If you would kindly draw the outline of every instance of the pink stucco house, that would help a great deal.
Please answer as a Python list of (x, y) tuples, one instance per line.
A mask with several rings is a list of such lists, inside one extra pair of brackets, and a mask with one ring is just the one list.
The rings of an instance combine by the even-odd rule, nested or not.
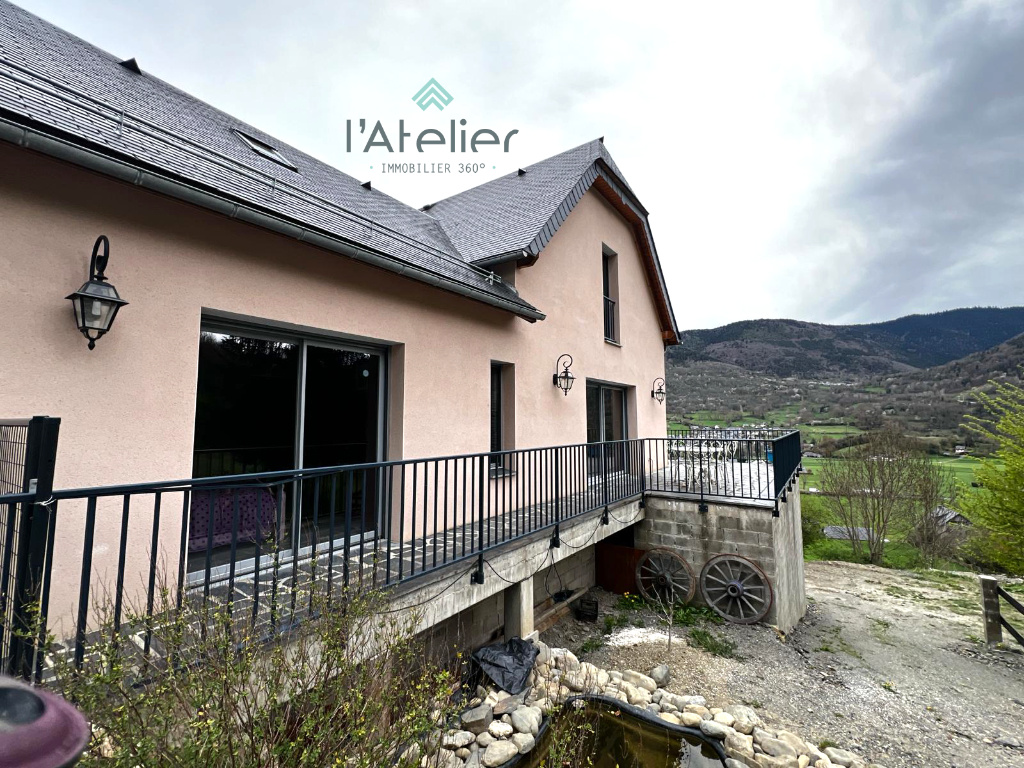
[[(554, 526), (565, 516), (640, 497), (650, 474), (681, 458), (676, 448), (644, 440), (665, 438), (664, 350), (679, 338), (646, 210), (599, 138), (417, 210), (166, 84), (133, 61), (120, 59), (0, 0), (0, 313), (0, 418), (41, 414), (60, 417), (46, 581), (51, 616), (77, 610), (79, 642), (86, 632), (89, 579), (152, 591), (157, 567), (184, 585), (260, 575), (263, 540), (291, 557), (333, 548), (343, 535), (345, 571), (370, 548), (374, 565), (409, 569), (479, 556), (493, 543)], [(101, 234), (110, 244), (102, 275), (127, 303), (90, 350), (68, 298), (88, 276), (92, 248)], [(85, 494), (61, 489), (120, 485), (122, 491)], [(102, 319), (103, 308), (87, 298), (81, 311)]]

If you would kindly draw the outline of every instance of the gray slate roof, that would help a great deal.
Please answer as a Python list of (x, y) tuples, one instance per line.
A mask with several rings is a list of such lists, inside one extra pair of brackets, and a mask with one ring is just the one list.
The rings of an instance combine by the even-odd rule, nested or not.
[(477, 261), (500, 255), (527, 250), (553, 214), (599, 158), (604, 161), (624, 185), (629, 188), (602, 140), (597, 139), (526, 167), (523, 176), (516, 171), (432, 204), (424, 208), (438, 221), (461, 254), (469, 261)]
[[(851, 540), (851, 536), (850, 529), (844, 526), (831, 525), (823, 527), (823, 532), (826, 538), (836, 540)], [(861, 527), (853, 527), (853, 535), (859, 541), (869, 541), (869, 529)]]
[[(436, 219), (378, 191), (363, 189), (360, 182), (146, 73), (143, 61), (141, 75), (119, 64), (119, 59), (15, 6), (0, 0), (0, 130), (8, 140), (21, 140), (11, 127), (24, 127), (138, 167), (249, 206), (322, 235), (350, 242), (396, 263), (416, 266), (418, 274), (438, 275), (437, 284), (456, 283), (505, 308), (531, 318), (543, 316), (506, 284), (489, 281), (487, 271), (474, 267), (460, 254)], [(237, 129), (277, 149), (296, 167), (294, 171), (254, 152), (232, 132)]]
[(962, 525), (972, 525), (970, 519), (953, 509), (941, 505), (932, 510), (930, 515), (938, 524), (943, 526), (951, 524)]

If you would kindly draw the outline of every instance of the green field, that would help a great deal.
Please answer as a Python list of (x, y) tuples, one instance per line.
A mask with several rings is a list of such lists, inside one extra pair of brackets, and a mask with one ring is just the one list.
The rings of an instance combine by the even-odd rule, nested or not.
[(816, 443), (823, 438), (838, 439), (849, 436), (862, 434), (863, 430), (851, 425), (809, 425), (803, 424), (796, 427), (801, 432), (802, 438), (805, 442)]
[[(934, 463), (951, 470), (956, 480), (968, 486), (974, 481), (976, 468), (980, 465), (980, 460), (974, 457), (966, 456), (956, 457), (934, 456), (930, 458)], [(802, 465), (810, 473), (803, 476), (802, 487), (805, 492), (808, 487), (816, 487), (820, 485), (819, 473), (822, 463), (827, 459), (803, 458)]]

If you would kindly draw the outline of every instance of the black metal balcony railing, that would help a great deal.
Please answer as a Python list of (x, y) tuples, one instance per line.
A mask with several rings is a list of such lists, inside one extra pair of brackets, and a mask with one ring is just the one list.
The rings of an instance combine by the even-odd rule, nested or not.
[[(27, 494), (0, 496), (0, 506), (9, 516), (33, 515), (42, 536), (29, 543), (43, 564), (33, 580), (42, 627), (53, 617), (75, 617), (66, 635), (75, 663), (81, 664), (90, 642), (90, 608), (99, 595), (111, 603), (116, 627), (130, 600), (151, 618), (161, 585), (176, 585), (178, 606), (187, 597), (226, 606), (234, 618), (266, 626), (270, 632), (292, 624), (303, 611), (295, 599), (300, 583), (324, 583), (328, 593), (350, 586), (392, 587), (454, 563), (464, 562), (484, 580), (484, 553), (515, 540), (546, 530), (557, 543), (561, 523), (657, 491), (699, 498), (746, 499), (774, 509), (799, 467), (799, 433), (774, 437), (745, 438), (713, 436), (641, 439), (197, 479), (54, 491), (30, 504)], [(153, 644), (153, 622), (148, 620), (136, 636), (146, 654)], [(25, 671), (27, 659), (5, 658), (2, 669)], [(35, 653), (29, 666), (38, 680), (42, 674), (43, 654)], [(495, 475), (492, 465), (497, 455), (506, 471)]]

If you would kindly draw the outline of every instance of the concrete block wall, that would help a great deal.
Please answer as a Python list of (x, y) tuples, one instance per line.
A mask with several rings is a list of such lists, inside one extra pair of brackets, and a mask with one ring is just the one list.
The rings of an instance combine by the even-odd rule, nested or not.
[(537, 573), (534, 577), (534, 604), (538, 607), (550, 602), (550, 597), (562, 589), (573, 591), (594, 586), (596, 582), (595, 565), (596, 559), (594, 545), (580, 550), (569, 557)]
[(502, 632), (504, 624), (504, 601), (502, 593), (488, 597), (466, 608), (460, 612), (423, 631), (420, 636), (426, 641), (428, 653), (447, 658), (453, 656), (455, 651), (464, 651), (473, 649), (502, 640)]
[[(719, 554), (738, 554), (755, 562), (765, 573), (772, 585), (774, 596), (773, 606), (765, 620), (785, 631), (792, 629), (804, 615), (806, 604), (804, 589), (799, 494), (798, 489), (789, 494), (787, 503), (780, 505), (780, 517), (774, 518), (770, 507), (708, 501), (708, 512), (700, 512), (698, 501), (654, 494), (647, 496), (645, 519), (636, 525), (635, 544), (640, 549), (665, 547), (676, 551), (688, 562), (697, 580), (706, 561)], [(699, 582), (694, 600), (701, 603)]]

